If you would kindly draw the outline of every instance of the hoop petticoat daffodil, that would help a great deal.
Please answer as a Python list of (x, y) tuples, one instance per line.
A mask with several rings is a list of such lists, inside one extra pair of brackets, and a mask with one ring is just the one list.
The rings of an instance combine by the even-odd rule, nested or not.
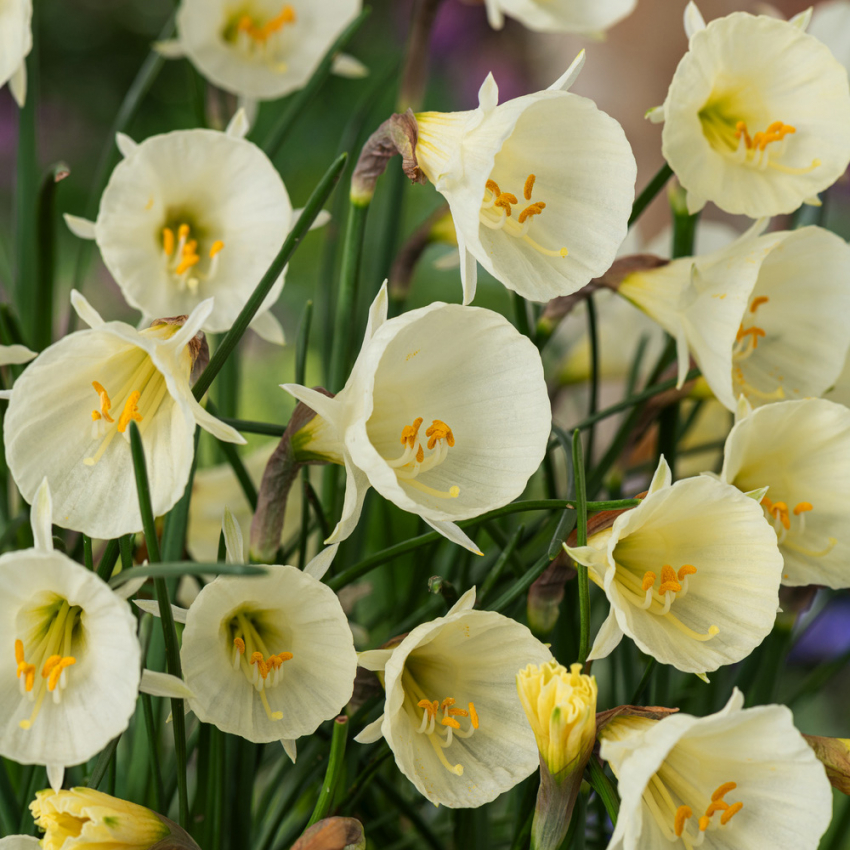
[(690, 2), (684, 15), (690, 48), (678, 65), (663, 106), (648, 113), (653, 120), (663, 120), (662, 152), (688, 194), (688, 211), (695, 213), (709, 200), (727, 212), (756, 217), (790, 213), (834, 183), (850, 164), (850, 94), (846, 72), (823, 43), (803, 32), (795, 23), (737, 12), (705, 24), (695, 5)]
[(474, 298), (477, 275), (476, 260), (506, 287), (533, 301), (545, 301), (574, 292), (609, 268), (624, 237), (634, 195), (636, 164), (621, 125), (597, 108), (591, 100), (567, 92), (585, 61), (583, 51), (565, 74), (548, 89), (498, 104), (498, 89), (491, 74), (481, 86), (477, 110), (453, 113), (420, 113), (415, 116), (418, 127), (415, 154), (419, 168), (449, 203), (456, 229), (461, 261), (464, 305)]
[(27, 83), (25, 59), (32, 49), (32, 0), (6, 0), (0, 7), (0, 88), (8, 82), (10, 90), (19, 107), (23, 107), (26, 96)]
[[(292, 223), (292, 207), (283, 181), (267, 156), (255, 145), (242, 138), (249, 128), (242, 112), (238, 112), (225, 132), (202, 129), (176, 131), (148, 138), (139, 144), (120, 134), (117, 141), (124, 158), (115, 168), (102, 196), (96, 223), (68, 215), (65, 220), (76, 235), (96, 241), (105, 263), (129, 304), (142, 312), (144, 322), (156, 317), (190, 313), (204, 299), (214, 297), (214, 307), (202, 326), (208, 332), (224, 332), (230, 328), (283, 243)], [(269, 341), (283, 344), (283, 332), (270, 310), (280, 295), (284, 282), (285, 269), (266, 297), (250, 327)]]
[(367, 744), (384, 737), (394, 754), (399, 770), (433, 803), (454, 808), (474, 808), (494, 799), (533, 772), (539, 763), (536, 744), (516, 691), (516, 670), (529, 664), (542, 664), (552, 657), (547, 647), (534, 638), (526, 627), (496, 612), (471, 610), (476, 598), (474, 588), (464, 594), (445, 616), (416, 627), (396, 647), (360, 653), (359, 666), (381, 673), (387, 697), (383, 716), (366, 727), (355, 740)]
[(142, 332), (122, 322), (105, 322), (79, 293), (72, 292), (72, 305), (91, 328), (69, 335), (46, 349), (23, 373), (10, 392), (4, 427), (7, 463), (23, 497), (30, 502), (45, 475), (51, 486), (57, 524), (102, 540), (142, 529), (127, 427), (131, 419), (138, 422), (146, 452), (153, 512), (157, 517), (167, 512), (183, 494), (192, 464), (196, 423), (224, 442), (245, 443), (238, 432), (211, 416), (193, 397), (189, 382), (193, 367), (206, 348), (206, 341), (196, 336), (212, 308), (212, 299), (202, 302), (190, 315), (156, 321)]
[(681, 258), (661, 267), (627, 275), (617, 291), (647, 313), (677, 340), (679, 387), (684, 381), (692, 354), (717, 399), (730, 410), (735, 410), (741, 393), (755, 406), (787, 398), (818, 396), (825, 392), (841, 373), (850, 343), (850, 327), (845, 318), (850, 310), (850, 288), (846, 284), (846, 270), (850, 264), (850, 247), (839, 237), (817, 226), (759, 236), (766, 223), (758, 222), (730, 246), (699, 257)]
[(726, 706), (719, 712), (700, 718), (678, 713), (658, 721), (636, 717), (617, 717), (602, 729), (601, 757), (608, 761), (617, 778), (621, 802), (618, 820), (607, 850), (660, 850), (666, 848), (689, 850), (701, 846), (706, 850), (762, 850), (766, 848), (792, 847), (796, 850), (815, 850), (831, 819), (832, 793), (823, 768), (793, 722), (793, 716), (786, 706), (770, 705), (742, 710), (743, 696), (736, 688)]
[(386, 283), (372, 304), (364, 343), (345, 387), (333, 398), (296, 384), (282, 387), (318, 414), (291, 437), (295, 460), (345, 463), (347, 479), (342, 519), (326, 542), (339, 542), (350, 535), (356, 524), (369, 486), (404, 510), (415, 513), (443, 535), (477, 553), (477, 548), (455, 523), (504, 505), (519, 496), (542, 461), (551, 427), (551, 413), (539, 353), (526, 337), (520, 335), (502, 316), (487, 310), (437, 302), (387, 321)]
[(850, 587), (850, 542), (848, 538), (846, 507), (850, 499), (850, 409), (822, 398), (773, 403), (753, 411), (742, 399), (737, 423), (726, 440), (721, 478), (745, 492), (761, 487), (769, 488), (761, 503), (766, 517), (776, 530), (779, 548), (784, 560), (781, 583), (789, 585), (825, 585), (834, 589)]
[[(177, 16), (178, 39), (160, 43), (157, 47), (169, 58), (187, 57), (203, 76), (222, 89), (252, 100), (267, 100), (279, 98), (304, 86), (335, 39), (361, 10), (361, 0), (248, 0), (237, 4), (224, 0), (182, 0)], [(335, 64), (335, 72), (347, 76), (362, 75), (352, 71), (338, 70)]]
[(546, 32), (563, 32), (578, 33), (593, 37), (601, 37), (603, 32), (630, 14), (637, 4), (637, 0), (485, 0), (489, 22), (494, 28), (501, 29), (504, 24), (504, 15), (513, 18), (531, 30)]
[(671, 471), (662, 457), (645, 499), (639, 506), (618, 516), (612, 527), (591, 536), (586, 547), (564, 547), (571, 558), (588, 567), (590, 578), (605, 591), (612, 610), (598, 633), (589, 659), (606, 657), (626, 634), (633, 639), (641, 651), (682, 671), (703, 674), (747, 657), (771, 630), (776, 616), (782, 563), (774, 532), (765, 520), (759, 504), (735, 488), (707, 476), (683, 480), (671, 485)]
[(3, 554), (0, 558), (0, 755), (20, 763), (46, 765), (51, 786), (61, 788), (64, 768), (92, 758), (127, 727), (135, 709), (140, 680), (141, 651), (136, 634), (136, 622), (127, 604), (98, 576), (52, 548), (51, 507), (50, 493), (45, 479), (34, 496), (31, 517), (35, 548)]

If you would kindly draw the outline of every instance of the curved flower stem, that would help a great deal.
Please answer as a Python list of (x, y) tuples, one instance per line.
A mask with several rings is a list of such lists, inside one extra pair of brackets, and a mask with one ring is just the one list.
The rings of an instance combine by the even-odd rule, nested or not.
[(659, 170), (636, 199), (633, 205), (632, 212), (628, 224), (631, 227), (655, 198), (673, 174), (673, 172), (669, 165), (665, 162)]
[(616, 825), (619, 812), (620, 802), (617, 793), (596, 757), (592, 756), (588, 762), (586, 774), (587, 781), (600, 797), (605, 807), (607, 813), (613, 824)]
[[(572, 439), (572, 455), (575, 484), (577, 520), (576, 530), (578, 548), (587, 544), (587, 509), (584, 460), (580, 430), (575, 428)], [(587, 567), (576, 563), (578, 583), (580, 619), (580, 634), (578, 662), (584, 665), (589, 654), (590, 636), (590, 612), (589, 583)]]
[(344, 757), (348, 731), (348, 716), (342, 715), (336, 718), (334, 722), (329, 758), (324, 782), (315, 807), (307, 826), (308, 828), (327, 815), (331, 808), (334, 790), (338, 784), (344, 762)]
[[(586, 300), (588, 331), (588, 336), (590, 344), (590, 373), (588, 411), (588, 417), (592, 417), (597, 413), (598, 405), (599, 379), (599, 346), (596, 309), (593, 297), (591, 293)], [(586, 462), (592, 465), (595, 433), (593, 425), (588, 428), (586, 452)]]

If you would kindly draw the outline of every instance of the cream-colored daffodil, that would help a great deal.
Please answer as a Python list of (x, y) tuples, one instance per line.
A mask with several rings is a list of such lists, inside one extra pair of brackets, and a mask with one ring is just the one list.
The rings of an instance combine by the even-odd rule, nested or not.
[[(335, 39), (361, 10), (361, 0), (247, 0), (237, 4), (224, 0), (182, 0), (177, 16), (178, 39), (157, 45), (168, 58), (187, 57), (203, 76), (222, 89), (252, 100), (277, 99), (304, 86)], [(362, 67), (349, 60), (335, 65), (335, 72), (345, 76), (362, 76)]]
[(688, 211), (697, 212), (708, 199), (726, 211), (756, 217), (790, 213), (838, 180), (850, 162), (850, 94), (846, 72), (826, 46), (792, 22), (737, 12), (706, 24), (692, 1), (684, 14), (690, 47), (676, 70), (663, 106), (648, 113), (652, 120), (663, 120), (662, 152), (687, 193)]
[(32, 0), (5, 0), (0, 6), (0, 88), (8, 82), (10, 90), (17, 104), (22, 107), (26, 97), (27, 81), (25, 59), (32, 49)]
[(836, 589), (850, 587), (850, 541), (847, 534), (847, 506), (850, 501), (850, 409), (823, 399), (805, 399), (771, 404), (753, 411), (742, 399), (738, 421), (726, 441), (722, 479), (745, 492), (762, 487), (770, 487), (761, 502), (766, 515), (775, 528), (784, 562), (782, 582), (788, 585), (825, 585)]
[(373, 303), (362, 349), (344, 388), (333, 398), (302, 386), (287, 384), (282, 387), (318, 414), (291, 438), (296, 460), (322, 460), (345, 464), (347, 477), (342, 518), (327, 542), (339, 542), (351, 534), (357, 522), (369, 486), (404, 510), (420, 515), (436, 531), (477, 553), (477, 548), (455, 523), (509, 503), (520, 495), (543, 459), (551, 426), (551, 413), (539, 353), (526, 337), (520, 335), (502, 316), (488, 310), (436, 302), (387, 321), (386, 283)]
[(4, 838), (0, 838), (0, 850), (38, 850), (42, 847), (40, 841), (35, 837), (23, 835), (12, 835)]
[(31, 514), (34, 548), (0, 555), (0, 706), (0, 755), (22, 764), (46, 764), (51, 787), (61, 787), (64, 768), (92, 758), (127, 727), (135, 709), (140, 679), (141, 652), (136, 633), (136, 622), (126, 602), (113, 592), (98, 576), (52, 548), (51, 494), (45, 479), (37, 491)]
[(543, 664), (552, 657), (547, 647), (534, 638), (526, 627), (496, 612), (472, 610), (476, 594), (474, 588), (464, 594), (445, 616), (416, 627), (396, 647), (360, 653), (359, 666), (382, 673), (386, 696), (384, 715), (366, 727), (355, 740), (369, 744), (383, 737), (393, 751), (399, 769), (429, 801), (455, 808), (472, 808), (491, 801), (533, 772), (538, 764), (537, 747), (516, 692), (516, 670), (529, 664)]
[(198, 850), (198, 846), (183, 829), (171, 821), (142, 806), (112, 796), (91, 788), (78, 787), (68, 790), (55, 791), (51, 790), (39, 791), (30, 807), (36, 825), (45, 833), (40, 846), (45, 850), (157, 850)]
[[(280, 740), (290, 757), (295, 760), (295, 739), (314, 732), (323, 721), (334, 717), (352, 697), (357, 659), (347, 618), (334, 591), (319, 581), (337, 549), (332, 547), (319, 554), (303, 572), (291, 566), (265, 566), (268, 575), (260, 577), (219, 577), (203, 588), (186, 613), (177, 617), (186, 623), (182, 641), (181, 658), (186, 685), (194, 692), (188, 703), (199, 719), (225, 731), (258, 743)], [(232, 514), (226, 512), (224, 527), (229, 562), (245, 562), (241, 531)]]
[(464, 304), (474, 298), (477, 276), (476, 260), (506, 287), (531, 300), (545, 302), (557, 296), (571, 294), (608, 269), (625, 235), (634, 194), (636, 167), (632, 151), (620, 125), (588, 99), (568, 92), (584, 61), (583, 51), (565, 74), (548, 89), (498, 104), (498, 89), (491, 74), (481, 86), (477, 110), (454, 113), (419, 113), (415, 154), (421, 171), (448, 201), (455, 224), (460, 254)]
[[(148, 138), (139, 144), (120, 134), (117, 141), (124, 158), (115, 169), (102, 196), (96, 222), (66, 215), (68, 225), (77, 236), (96, 240), (105, 263), (129, 304), (142, 312), (144, 323), (155, 317), (190, 313), (201, 301), (214, 296), (214, 307), (203, 324), (204, 331), (223, 332), (230, 328), (280, 248), (292, 224), (292, 207), (283, 181), (267, 156), (255, 145), (242, 138), (249, 128), (242, 112), (237, 113), (226, 132), (201, 129), (176, 131)], [(285, 280), (281, 272), (250, 326), (267, 340), (283, 344), (283, 331), (270, 309), (279, 297)]]
[(682, 671), (703, 674), (747, 657), (772, 629), (777, 609), (782, 562), (774, 534), (757, 502), (735, 488), (707, 476), (682, 480), (672, 485), (669, 467), (662, 458), (645, 499), (638, 507), (619, 516), (612, 527), (591, 536), (586, 547), (564, 548), (572, 558), (588, 567), (590, 578), (605, 591), (612, 608), (595, 641), (589, 659), (606, 657), (627, 634), (642, 651)]
[(212, 299), (202, 302), (190, 315), (158, 320), (141, 332), (122, 322), (105, 322), (80, 294), (74, 291), (71, 303), (90, 328), (68, 336), (43, 351), (14, 384), (4, 424), (7, 463), (22, 495), (30, 502), (45, 475), (53, 493), (56, 524), (104, 540), (142, 529), (127, 425), (132, 419), (138, 423), (146, 453), (153, 511), (157, 517), (167, 512), (183, 494), (192, 465), (194, 428), (199, 425), (221, 440), (243, 444), (244, 440), (234, 429), (214, 418), (194, 399), (190, 386), (191, 371), (205, 342), (198, 332), (212, 309)]
[(700, 718), (678, 713), (657, 721), (644, 718), (618, 716), (601, 730), (601, 753), (617, 776), (621, 802), (618, 820), (607, 850), (660, 850), (666, 848), (689, 850), (701, 846), (707, 850), (757, 850), (792, 847), (796, 850), (815, 850), (831, 819), (832, 793), (823, 767), (794, 725), (793, 716), (786, 706), (772, 705), (743, 709), (743, 695), (736, 688), (726, 706), (719, 712)]
[(631, 13), (637, 5), (637, 0), (485, 0), (489, 22), (494, 28), (501, 29), (504, 24), (504, 15), (513, 18), (531, 30), (545, 32), (564, 32), (577, 33), (598, 38), (608, 29)]
[(817, 226), (759, 236), (764, 225), (761, 221), (727, 247), (699, 257), (681, 258), (659, 268), (629, 274), (620, 285), (618, 292), (642, 309), (677, 339), (679, 386), (683, 383), (692, 354), (715, 396), (730, 410), (735, 410), (738, 396), (742, 394), (755, 406), (782, 399), (822, 395), (841, 373), (850, 343), (850, 328), (844, 318), (850, 310), (850, 288), (846, 284), (846, 271), (850, 263), (850, 247), (839, 237)]

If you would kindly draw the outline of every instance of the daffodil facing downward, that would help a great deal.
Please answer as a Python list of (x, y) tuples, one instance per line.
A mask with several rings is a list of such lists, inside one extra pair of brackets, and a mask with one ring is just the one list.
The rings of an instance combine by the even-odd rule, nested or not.
[(718, 400), (730, 410), (735, 410), (738, 397), (743, 394), (754, 407), (778, 400), (820, 395), (830, 388), (841, 373), (850, 343), (850, 327), (844, 318), (850, 309), (850, 289), (846, 284), (846, 270), (850, 262), (850, 246), (839, 237), (819, 226), (760, 235), (766, 222), (759, 222), (732, 244), (702, 256), (677, 259), (664, 266), (628, 275), (619, 285), (619, 293), (642, 309), (677, 340), (679, 386), (683, 383), (692, 355)]
[(157, 45), (170, 58), (186, 56), (207, 79), (222, 89), (252, 100), (272, 100), (303, 87), (336, 37), (360, 11), (362, 0), (248, 0), (235, 4), (226, 0), (182, 0), (177, 16), (178, 39)]
[[(156, 317), (190, 313), (201, 301), (214, 296), (214, 307), (205, 320), (203, 328), (214, 333), (228, 331), (278, 251), (291, 226), (292, 210), (287, 190), (270, 160), (257, 146), (243, 138), (249, 127), (242, 111), (233, 118), (226, 132), (201, 129), (177, 131), (151, 137), (138, 144), (119, 134), (118, 145), (124, 157), (113, 172), (101, 200), (96, 222), (66, 215), (67, 224), (77, 236), (96, 240), (104, 261), (129, 304), (142, 312), (144, 322)], [(269, 309), (277, 301), (285, 281), (283, 272), (271, 289), (251, 327), (270, 341), (283, 343), (283, 332)]]
[(609, 268), (624, 237), (633, 199), (636, 167), (631, 149), (620, 125), (589, 100), (566, 91), (577, 77), (585, 58), (582, 52), (566, 73), (547, 90), (498, 104), (498, 89), (491, 74), (480, 87), (478, 108), (464, 113), (417, 113), (417, 139), (415, 154), (419, 168), (448, 202), (454, 220), (460, 253), (464, 304), (471, 303), (475, 293), (478, 263), (508, 288), (529, 299), (541, 302), (574, 292)]
[(513, 18), (531, 30), (545, 32), (565, 32), (576, 33), (599, 38), (605, 31), (632, 12), (637, 4), (637, 0), (485, 0), (489, 22), (495, 28), (500, 29), (504, 24), (504, 15)]
[(785, 706), (772, 705), (743, 709), (743, 695), (736, 689), (726, 706), (717, 713), (700, 718), (678, 713), (658, 721), (639, 717), (617, 717), (602, 729), (601, 756), (609, 763), (618, 780), (621, 808), (608, 850), (652, 850), (656, 848), (761, 850), (766, 847), (792, 847), (796, 850), (815, 850), (831, 819), (832, 791), (822, 765), (795, 727), (791, 713)]
[(188, 316), (160, 319), (141, 332), (122, 322), (105, 322), (80, 294), (72, 293), (72, 304), (90, 328), (68, 336), (43, 351), (14, 384), (4, 423), (6, 454), (10, 470), (24, 498), (31, 502), (44, 476), (51, 483), (57, 524), (99, 539), (109, 539), (142, 529), (127, 428), (132, 419), (139, 425), (148, 460), (152, 506), (156, 516), (165, 514), (184, 493), (193, 458), (195, 425), (199, 425), (221, 440), (243, 444), (244, 440), (236, 431), (208, 414), (191, 395), (190, 380), (194, 366), (203, 364), (207, 345), (199, 330), (212, 308), (212, 300), (203, 302)]
[(345, 464), (347, 477), (342, 518), (327, 542), (339, 542), (351, 534), (359, 517), (366, 491), (370, 486), (404, 510), (415, 513), (443, 535), (475, 552), (479, 550), (454, 523), (501, 506), (518, 497), (542, 460), (551, 426), (551, 413), (538, 351), (502, 317), (488, 310), (436, 302), (387, 321), (387, 297), (385, 284), (373, 303), (363, 346), (345, 386), (334, 398), (291, 383), (282, 387), (318, 414), (292, 436), (293, 454), (298, 462), (323, 461)]
[(606, 657), (626, 633), (642, 651), (682, 671), (703, 674), (747, 657), (772, 629), (777, 609), (782, 562), (774, 533), (757, 502), (735, 488), (707, 476), (683, 480), (671, 485), (670, 469), (662, 458), (645, 499), (639, 506), (618, 516), (612, 527), (591, 536), (586, 547), (564, 548), (575, 561), (588, 566), (590, 578), (606, 592), (612, 610), (599, 632), (589, 658)]
[(850, 497), (850, 409), (823, 399), (805, 399), (771, 404), (753, 411), (744, 400), (740, 403), (738, 421), (726, 441), (722, 479), (746, 492), (762, 487), (770, 488), (761, 501), (765, 516), (775, 529), (784, 562), (781, 582), (788, 585), (824, 585), (834, 588), (850, 587), (850, 570), (847, 566), (850, 548), (846, 533), (846, 506)]
[(46, 765), (51, 786), (60, 788), (65, 767), (91, 759), (126, 728), (135, 709), (140, 677), (141, 652), (136, 634), (136, 622), (126, 602), (114, 593), (98, 576), (52, 548), (50, 493), (45, 480), (38, 490), (31, 513), (35, 548), (0, 555), (0, 702), (0, 755), (20, 763)]
[(826, 46), (792, 22), (737, 12), (706, 24), (692, 2), (684, 13), (690, 47), (676, 70), (663, 106), (650, 112), (652, 120), (663, 120), (662, 152), (688, 194), (688, 208), (693, 214), (709, 200), (725, 211), (754, 218), (792, 212), (806, 201), (816, 202), (816, 194), (832, 185), (850, 164), (850, 94), (846, 72)]
[(25, 59), (32, 49), (32, 0), (5, 0), (0, 7), (0, 88), (8, 82), (12, 94), (18, 105), (22, 107), (25, 101), (27, 84)]
[(399, 769), (429, 801), (455, 808), (477, 807), (492, 800), (533, 772), (538, 762), (536, 745), (516, 692), (516, 669), (529, 664), (543, 664), (551, 658), (550, 652), (525, 626), (492, 611), (474, 611), (475, 589), (464, 594), (445, 616), (416, 627), (393, 649), (381, 649), (360, 653), (358, 665), (380, 673), (386, 692), (385, 713), (356, 736), (360, 743), (370, 743), (384, 737), (393, 751)]

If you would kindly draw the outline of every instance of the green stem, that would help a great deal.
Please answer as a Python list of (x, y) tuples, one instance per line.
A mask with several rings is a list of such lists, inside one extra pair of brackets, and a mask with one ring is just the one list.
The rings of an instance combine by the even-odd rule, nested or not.
[(631, 227), (655, 198), (673, 174), (673, 172), (669, 165), (665, 162), (664, 164), (636, 199), (634, 203), (628, 224)]
[(142, 703), (154, 782), (154, 801), (155, 811), (160, 812), (164, 811), (165, 805), (164, 787), (159, 759), (158, 744), (158, 737), (154, 717), (152, 699), (149, 694), (140, 693)]
[(587, 781), (600, 797), (605, 807), (607, 813), (612, 822), (616, 827), (620, 804), (619, 798), (613, 785), (595, 756), (591, 756), (587, 766), (586, 775)]
[(200, 575), (213, 574), (233, 576), (258, 576), (266, 574), (267, 570), (263, 566), (243, 564), (229, 564), (221, 562), (209, 562), (180, 561), (167, 563), (153, 563), (132, 568), (113, 576), (109, 583), (111, 587), (115, 588), (133, 579), (143, 577), (150, 577), (167, 579), (181, 577), (185, 575)]
[(348, 731), (348, 716), (342, 715), (334, 720), (329, 759), (324, 782), (315, 807), (307, 826), (308, 828), (326, 816), (330, 810), (333, 800), (333, 795), (338, 783), (342, 771)]
[(256, 434), (267, 436), (282, 437), (286, 426), (273, 423), (268, 423), (224, 417), (219, 417), (221, 421), (229, 425), (240, 432)]
[[(578, 548), (587, 545), (587, 509), (584, 460), (580, 431), (576, 428), (573, 433), (572, 452), (573, 469), (575, 480), (577, 520), (576, 530)], [(588, 571), (586, 566), (576, 563), (578, 583), (580, 622), (580, 634), (578, 662), (585, 665), (590, 646), (590, 607)]]
[(523, 335), (533, 340), (528, 312), (528, 305), (525, 299), (514, 291), (511, 291), (511, 298), (515, 320), (515, 324), (518, 331)]
[[(189, 508), (193, 492), (193, 484), (197, 463), (200, 428), (196, 427), (194, 435), (194, 442), (193, 459), (188, 480), (182, 496), (166, 517), (162, 535), (162, 559), (167, 562), (175, 562), (184, 556), (186, 530), (188, 525)], [(128, 567), (133, 567), (131, 561)], [(128, 568), (125, 562), (124, 569)]]
[(4, 760), (0, 757), (0, 827), (5, 835), (12, 835), (17, 828), (18, 818), (17, 812), (20, 807), (19, 801), (9, 778)]
[(105, 777), (111, 763), (113, 762), (119, 741), (121, 736), (119, 735), (111, 740), (99, 755), (94, 768), (86, 785), (96, 791)]
[(53, 320), (56, 241), (55, 225), (56, 217), (55, 202), (58, 183), (69, 174), (68, 166), (63, 163), (58, 163), (50, 168), (42, 180), (37, 203), (37, 217), (38, 249), (35, 300), (37, 307), (33, 318), (34, 324), (32, 337), (34, 348), (39, 351), (49, 346), (52, 340)]
[[(596, 309), (594, 299), (591, 293), (586, 300), (588, 334), (590, 346), (590, 372), (588, 410), (588, 417), (593, 417), (598, 411), (599, 374), (599, 346)], [(588, 429), (586, 451), (587, 463), (592, 465), (595, 431), (592, 424)]]
[(642, 697), (650, 681), (651, 676), (653, 672), (656, 661), (654, 657), (650, 657), (647, 662), (641, 679), (628, 704), (633, 705), (640, 705), (639, 701)]
[(108, 581), (112, 575), (114, 568), (119, 556), (120, 545), (118, 539), (113, 539), (108, 542), (100, 561), (97, 572), (98, 576), (105, 581)]
[(86, 568), (92, 571), (94, 570), (92, 547), (92, 539), (86, 535), (83, 535), (83, 540), (84, 562)]
[(343, 153), (330, 167), (312, 193), (301, 215), (288, 235), (277, 255), (260, 281), (231, 328), (221, 342), (210, 362), (194, 386), (193, 393), (198, 401), (205, 394), (230, 354), (235, 348), (259, 309), (270, 290), (311, 226), (334, 187), (345, 166), (347, 155)]
[(269, 157), (273, 158), (291, 131), (296, 121), (307, 105), (315, 101), (316, 94), (331, 72), (334, 59), (354, 36), (371, 13), (371, 9), (367, 6), (343, 31), (327, 51), (305, 87), (292, 96), (288, 102), (285, 110), (269, 133), (261, 146)]

